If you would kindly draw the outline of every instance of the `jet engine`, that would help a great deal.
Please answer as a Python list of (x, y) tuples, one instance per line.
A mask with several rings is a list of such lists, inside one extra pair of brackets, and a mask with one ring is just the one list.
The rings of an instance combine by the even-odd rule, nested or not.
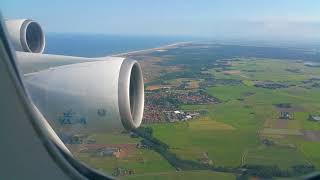
[(26, 19), (18, 19), (16, 20), (9, 20), (5, 21), (6, 26), (7, 26), (9, 38), (11, 39), (12, 43), (12, 44), (17, 51), (31, 52), (34, 53), (43, 53), (45, 45), (45, 36), (40, 25), (36, 22), (32, 20)]
[(32, 20), (7, 20), (6, 23), (13, 47), (15, 48), (18, 62), (24, 75), (24, 83), (34, 104), (52, 126), (61, 133), (73, 134), (76, 133), (86, 133), (123, 128), (127, 130), (131, 130), (139, 127), (142, 120), (144, 105), (144, 87), (142, 71), (138, 62), (131, 59), (120, 57), (85, 58), (81, 57), (42, 54), (45, 44), (45, 37), (40, 25)]

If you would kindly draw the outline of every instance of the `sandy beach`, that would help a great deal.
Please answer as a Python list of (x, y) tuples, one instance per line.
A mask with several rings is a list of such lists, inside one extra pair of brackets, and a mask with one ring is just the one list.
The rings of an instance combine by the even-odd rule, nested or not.
[(164, 51), (168, 49), (173, 48), (178, 46), (192, 43), (192, 41), (188, 41), (186, 42), (179, 42), (167, 45), (154, 48), (139, 50), (135, 51), (131, 51), (123, 53), (120, 53), (112, 55), (110, 55), (114, 57), (130, 55), (139, 53), (143, 53), (155, 51)]

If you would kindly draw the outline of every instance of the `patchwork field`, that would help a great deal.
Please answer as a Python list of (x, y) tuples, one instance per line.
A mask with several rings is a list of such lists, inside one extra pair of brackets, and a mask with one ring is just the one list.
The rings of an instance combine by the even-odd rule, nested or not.
[[(214, 77), (229, 79), (233, 79), (242, 80), (243, 84), (235, 85), (217, 84), (207, 89), (209, 94), (221, 100), (222, 103), (215, 105), (182, 105), (180, 109), (197, 111), (202, 110), (207, 110), (208, 114), (189, 122), (170, 124), (159, 124), (151, 125), (155, 132), (155, 136), (169, 145), (176, 154), (185, 159), (191, 159), (195, 160), (199, 159), (204, 152), (207, 152), (209, 157), (215, 165), (226, 166), (237, 166), (244, 164), (277, 165), (281, 168), (289, 168), (295, 165), (305, 164), (306, 165), (311, 164), (315, 165), (319, 168), (319, 162), (317, 153), (313, 154), (310, 149), (313, 145), (316, 149), (319, 145), (318, 144), (319, 133), (315, 130), (319, 130), (320, 123), (314, 122), (308, 120), (308, 115), (313, 113), (319, 113), (320, 95), (319, 89), (308, 89), (304, 87), (303, 81), (307, 81), (310, 77), (320, 75), (319, 70), (314, 68), (306, 67), (300, 62), (288, 62), (284, 60), (264, 59), (253, 59), (247, 60), (243, 59), (233, 63), (228, 73), (211, 70)], [(294, 115), (293, 120), (279, 120), (280, 110), (274, 105), (288, 102), (292, 107), (286, 110)], [(267, 88), (256, 87), (255, 83), (266, 81), (278, 82), (291, 85), (287, 87), (271, 89)], [(270, 140), (273, 144), (266, 147), (263, 143), (264, 138)], [(297, 73), (288, 71), (288, 69), (299, 69), (304, 73)], [(307, 145), (309, 150), (304, 150)], [(307, 141), (301, 145), (301, 141)], [(296, 141), (297, 137), (302, 140)]]
[[(320, 68), (305, 66), (301, 59), (293, 57), (289, 52), (277, 59), (272, 55), (262, 55), (258, 47), (256, 54), (250, 52), (247, 58), (240, 50), (238, 56), (229, 55), (245, 47), (231, 47), (232, 50), (223, 48), (219, 46), (211, 46), (215, 50), (199, 45), (199, 47), (186, 46), (140, 55), (130, 55), (130, 57), (135, 58), (144, 62), (144, 69), (152, 68), (145, 73), (148, 80), (146, 87), (149, 93), (158, 93), (162, 87), (170, 86), (172, 88), (163, 91), (184, 93), (198, 90), (220, 100), (215, 104), (176, 104), (175, 108), (181, 111), (198, 112), (205, 112), (190, 120), (171, 123), (167, 122), (142, 125), (151, 129), (154, 137), (169, 146), (169, 151), (184, 160), (190, 160), (200, 163), (205, 159), (214, 167), (242, 167), (246, 165), (277, 166), (285, 171), (295, 166), (314, 166), (318, 171), (320, 167), (320, 122), (310, 121), (310, 115), (320, 115), (320, 88), (316, 85), (320, 83)], [(219, 173), (212, 171), (181, 171), (171, 165), (165, 158), (155, 151), (147, 148), (143, 149), (137, 148), (126, 157), (121, 158), (109, 157), (95, 157), (88, 153), (76, 153), (77, 157), (104, 172), (114, 172), (116, 167), (126, 168), (134, 171), (134, 175), (120, 176), (125, 179), (235, 179), (235, 174), (229, 173)], [(141, 143), (142, 138), (130, 138), (127, 133), (115, 133), (95, 134), (90, 136), (99, 144)], [(147, 57), (157, 57), (147, 61), (143, 61)], [(221, 49), (225, 50), (223, 54), (219, 54)]]
[(277, 165), (285, 169), (298, 164), (307, 164), (309, 163), (305, 157), (304, 158), (303, 154), (296, 149), (287, 147), (269, 147), (261, 146), (261, 147), (253, 149), (248, 150), (248, 153), (245, 159), (244, 165), (245, 164), (254, 164), (273, 165)]

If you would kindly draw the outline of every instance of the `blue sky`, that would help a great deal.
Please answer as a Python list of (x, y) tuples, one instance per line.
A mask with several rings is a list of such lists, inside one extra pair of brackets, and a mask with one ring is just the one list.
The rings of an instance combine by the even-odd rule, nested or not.
[(320, 38), (320, 0), (156, 0), (93, 0), (89, 1), (71, 0), (50, 0), (52, 1), (28, 0), (23, 1), (15, 0), (2, 0), (1, 5), (1, 9), (2, 13), (5, 18), (31, 18), (40, 22), (46, 32), (71, 32), (88, 33), (111, 34), (146, 35), (185, 35), (215, 37), (235, 37), (286, 38), (309, 39)]

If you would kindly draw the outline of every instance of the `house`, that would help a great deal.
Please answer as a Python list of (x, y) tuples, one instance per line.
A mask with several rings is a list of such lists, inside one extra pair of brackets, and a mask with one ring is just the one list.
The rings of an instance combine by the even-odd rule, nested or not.
[(101, 152), (100, 150), (100, 155), (103, 156), (114, 156), (118, 158), (120, 157), (121, 149), (119, 148), (107, 148), (103, 149)]
[(280, 112), (280, 117), (278, 118), (283, 119), (287, 119), (288, 120), (293, 119), (293, 114), (289, 112)]
[(320, 116), (316, 115), (312, 115), (310, 114), (308, 119), (311, 121), (315, 121), (320, 122)]

